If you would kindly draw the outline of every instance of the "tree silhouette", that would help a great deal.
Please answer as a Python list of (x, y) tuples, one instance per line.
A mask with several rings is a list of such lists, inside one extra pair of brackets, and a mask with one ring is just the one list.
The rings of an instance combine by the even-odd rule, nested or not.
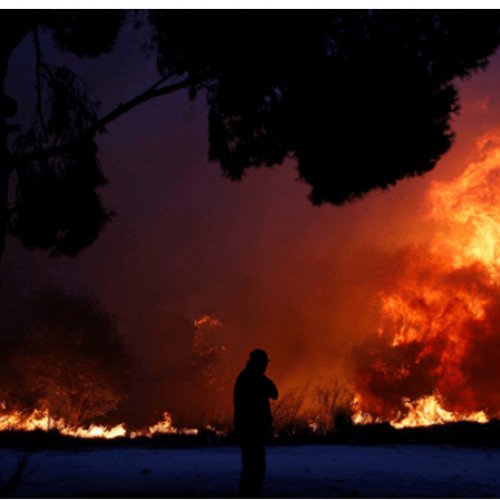
[[(431, 169), (452, 144), (451, 117), (459, 108), (455, 79), (470, 76), (475, 69), (484, 68), (499, 43), (499, 13), (483, 11), (273, 11), (263, 12), (221, 11), (193, 12), (154, 10), (147, 15), (151, 36), (149, 49), (156, 53), (159, 78), (141, 93), (101, 116), (84, 83), (67, 68), (55, 68), (45, 61), (38, 37), (39, 29), (49, 30), (61, 50), (80, 56), (95, 57), (112, 48), (125, 14), (119, 11), (4, 11), (0, 22), (2, 42), (0, 57), (1, 106), (0, 159), (0, 255), (8, 230), (30, 248), (43, 248), (54, 254), (74, 255), (95, 240), (112, 213), (103, 207), (96, 190), (106, 182), (99, 164), (96, 138), (110, 122), (144, 102), (186, 88), (192, 100), (201, 94), (207, 100), (209, 116), (209, 158), (219, 162), (226, 177), (240, 180), (248, 168), (278, 165), (289, 157), (296, 165), (299, 177), (311, 186), (310, 199), (314, 204), (341, 204), (355, 200), (375, 188), (385, 188), (406, 177), (420, 175)], [(30, 33), (36, 55), (35, 120), (30, 130), (20, 132), (9, 120), (15, 117), (16, 103), (2, 92), (9, 58), (17, 44)], [(15, 200), (8, 202), (9, 179), (17, 179)]]
[[(71, 296), (57, 289), (48, 289), (35, 300), (32, 318), (29, 325), (24, 325), (13, 335), (2, 338), (2, 357), (0, 395), (9, 409), (15, 408), (25, 412), (40, 409), (48, 410), (51, 417), (64, 420), (70, 426), (77, 427), (116, 408), (118, 404), (126, 395), (130, 376), (130, 359), (116, 330), (114, 319), (100, 305), (88, 298)], [(23, 322), (22, 316), (17, 322)]]

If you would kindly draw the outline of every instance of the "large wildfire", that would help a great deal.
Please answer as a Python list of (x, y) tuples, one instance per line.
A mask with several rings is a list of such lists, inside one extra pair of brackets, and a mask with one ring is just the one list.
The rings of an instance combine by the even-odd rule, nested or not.
[[(17, 368), (42, 378), (22, 407), (10, 406), (7, 396), (0, 400), (0, 430), (56, 430), (65, 435), (89, 438), (139, 437), (173, 433), (194, 434), (203, 426), (220, 428), (217, 424), (230, 422), (232, 384), (249, 348), (271, 342), (272, 377), (277, 376), (282, 395), (274, 409), (276, 425), (285, 427), (302, 413), (306, 423), (312, 430), (328, 428), (337, 407), (344, 408), (355, 423), (388, 422), (395, 427), (420, 426), (464, 420), (483, 422), (500, 417), (500, 385), (498, 374), (500, 346), (500, 253), (498, 249), (500, 230), (500, 133), (491, 133), (478, 140), (476, 157), (455, 180), (432, 183), (427, 193), (427, 219), (424, 223), (433, 230), (426, 243), (408, 247), (395, 258), (399, 264), (388, 275), (378, 295), (379, 329), (354, 349), (352, 358), (347, 350), (341, 355), (351, 360), (352, 374), (343, 375), (341, 366), (322, 387), (305, 379), (307, 374), (296, 361), (298, 350), (306, 354), (323, 348), (326, 358), (331, 351), (322, 347), (332, 324), (316, 322), (323, 316), (315, 308), (308, 323), (307, 308), (292, 310), (286, 294), (282, 294), (283, 282), (293, 284), (288, 269), (260, 290), (257, 282), (248, 284), (245, 297), (257, 296), (259, 300), (243, 302), (236, 295), (225, 311), (224, 322), (211, 315), (201, 315), (192, 323), (180, 315), (161, 312), (160, 328), (152, 328), (150, 355), (147, 359), (148, 375), (134, 397), (144, 397), (144, 404), (151, 408), (150, 415), (164, 416), (154, 425), (125, 423), (98, 425), (92, 419), (74, 418), (71, 422), (51, 413), (44, 403), (48, 381), (61, 389), (45, 371), (48, 363), (55, 367), (62, 356), (48, 352), (35, 363), (29, 356), (41, 352), (34, 336), (32, 350), (24, 357), (14, 357)], [(75, 362), (63, 369), (79, 374), (85, 372), (88, 362), (79, 358), (63, 332), (49, 337), (54, 347), (74, 357)], [(315, 330), (321, 331), (321, 341), (305, 343), (302, 337)], [(176, 345), (166, 342), (156, 331), (176, 332)], [(269, 338), (273, 331), (287, 333), (283, 345)], [(314, 273), (304, 286), (317, 286), (318, 278)], [(106, 402), (100, 415), (117, 406)], [(345, 310), (346, 317), (356, 314), (353, 307)], [(264, 300), (265, 294), (284, 301)], [(304, 356), (308, 370), (313, 358)], [(87, 385), (88, 392), (95, 392), (97, 386)], [(274, 285), (281, 293), (270, 295)], [(153, 395), (146, 395), (143, 387), (148, 387)], [(247, 327), (239, 339), (242, 323)], [(64, 415), (54, 401), (51, 406)], [(285, 367), (298, 369), (286, 374)], [(330, 301), (320, 305), (328, 310)], [(100, 352), (89, 346), (89, 353)], [(100, 396), (110, 399), (105, 390)], [(40, 404), (30, 406), (32, 399)]]
[(432, 183), (428, 196), (428, 217), (437, 227), (429, 245), (409, 248), (404, 255), (404, 270), (392, 286), (380, 293), (380, 324), (377, 337), (360, 351), (356, 380), (358, 412), (354, 421), (389, 420), (395, 426), (415, 426), (463, 420), (483, 422), (500, 415), (500, 397), (498, 375), (498, 363), (500, 352), (500, 253), (498, 247), (500, 232), (500, 135), (491, 133), (478, 140), (478, 160), (469, 164), (463, 173), (452, 181)]

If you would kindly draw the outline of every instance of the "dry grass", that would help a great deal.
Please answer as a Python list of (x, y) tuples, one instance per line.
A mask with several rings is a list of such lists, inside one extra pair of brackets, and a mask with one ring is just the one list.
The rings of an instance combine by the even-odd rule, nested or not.
[(329, 384), (317, 385), (311, 390), (307, 388), (296, 388), (286, 392), (275, 405), (273, 410), (275, 431), (279, 433), (293, 434), (307, 430), (314, 433), (323, 434), (337, 430), (342, 430), (351, 424), (353, 394), (345, 386), (337, 381), (333, 381)]

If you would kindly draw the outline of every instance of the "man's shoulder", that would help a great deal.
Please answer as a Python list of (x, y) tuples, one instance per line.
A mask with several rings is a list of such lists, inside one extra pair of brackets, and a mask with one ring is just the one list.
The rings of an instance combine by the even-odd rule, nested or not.
[(236, 384), (240, 384), (259, 385), (265, 380), (264, 374), (259, 373), (249, 369), (245, 367), (239, 374), (236, 379)]
[(245, 381), (248, 377), (248, 374), (246, 369), (243, 369), (238, 375), (236, 378), (236, 383), (240, 383)]

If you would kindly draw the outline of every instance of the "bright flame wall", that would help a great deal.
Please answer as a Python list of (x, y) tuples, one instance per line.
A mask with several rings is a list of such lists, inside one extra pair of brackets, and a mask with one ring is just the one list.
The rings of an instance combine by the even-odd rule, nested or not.
[(478, 141), (476, 158), (452, 181), (432, 183), (428, 192), (429, 218), (435, 225), (435, 231), (428, 245), (412, 247), (404, 256), (405, 267), (392, 285), (380, 293), (381, 318), (375, 350), (359, 350), (362, 354), (358, 362), (357, 388), (360, 392), (365, 411), (393, 419), (406, 405), (406, 410), (413, 411), (402, 398), (419, 400), (438, 393), (445, 409), (456, 413), (455, 420), (473, 412), (483, 411), (490, 417), (500, 417), (500, 398), (498, 378), (498, 355), (500, 347), (500, 262), (499, 258), (500, 212), (500, 134), (490, 132)]

